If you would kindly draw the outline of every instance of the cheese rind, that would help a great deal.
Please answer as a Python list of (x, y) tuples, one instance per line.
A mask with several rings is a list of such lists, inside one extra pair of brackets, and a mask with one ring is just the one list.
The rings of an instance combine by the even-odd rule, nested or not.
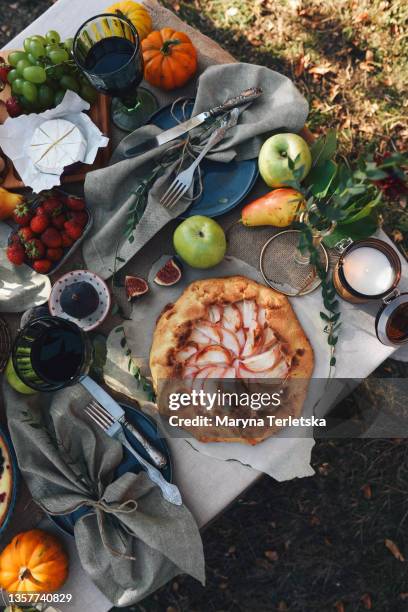
[(64, 167), (74, 163), (84, 161), (87, 148), (87, 143), (81, 131), (76, 125), (69, 121), (62, 119), (52, 119), (44, 122), (36, 129), (30, 143), (28, 153), (31, 160), (37, 169), (43, 173), (60, 175), (63, 171)]

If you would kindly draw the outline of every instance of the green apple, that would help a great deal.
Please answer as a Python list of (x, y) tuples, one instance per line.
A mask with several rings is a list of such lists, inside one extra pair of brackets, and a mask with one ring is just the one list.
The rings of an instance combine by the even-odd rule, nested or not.
[(212, 219), (205, 216), (195, 215), (183, 221), (176, 229), (173, 236), (173, 241), (174, 247), (178, 255), (188, 264), (192, 267), (204, 269), (213, 267), (223, 260), (226, 250), (226, 239), (224, 231), (220, 225)]
[(297, 158), (295, 165), (296, 169), (303, 167), (303, 171), (300, 180), (303, 180), (311, 169), (312, 161), (311, 153), (307, 144), (303, 138), (296, 134), (292, 133), (283, 133), (274, 135), (265, 141), (260, 151), (258, 159), (259, 170), (262, 177), (266, 184), (271, 187), (282, 187), (286, 185), (288, 181), (294, 180), (293, 172), (289, 167), (288, 162), (288, 158), (294, 161)]
[(20, 393), (28, 395), (34, 394), (37, 392), (31, 388), (24, 383), (19, 377), (16, 372), (13, 363), (11, 356), (8, 362), (5, 373), (7, 381), (11, 387)]

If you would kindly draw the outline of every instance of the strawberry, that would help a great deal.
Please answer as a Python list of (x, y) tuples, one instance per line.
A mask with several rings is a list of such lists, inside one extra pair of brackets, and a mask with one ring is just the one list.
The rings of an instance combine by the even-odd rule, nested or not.
[(74, 240), (65, 232), (63, 232), (61, 233), (62, 241), (62, 246), (66, 248), (69, 247), (70, 247), (74, 244)]
[(60, 215), (62, 211), (62, 204), (58, 199), (54, 197), (49, 197), (51, 198), (47, 198), (42, 204), (42, 207), (45, 212), (46, 213), (52, 217)]
[(21, 226), (25, 226), (29, 224), (32, 218), (32, 214), (30, 208), (27, 204), (23, 202), (23, 203), (17, 205), (12, 215), (14, 222)]
[(6, 109), (8, 113), (9, 116), (13, 118), (17, 117), (23, 113), (23, 109), (17, 97), (13, 96), (6, 101)]
[(27, 226), (22, 228), (18, 231), (18, 235), (21, 241), (24, 243), (26, 242), (34, 237), (34, 233), (33, 232), (29, 226)]
[(46, 230), (50, 223), (50, 220), (47, 214), (41, 214), (33, 217), (30, 223), (30, 227), (33, 232), (37, 234), (41, 234)]
[(46, 259), (42, 259), (35, 261), (33, 264), (33, 269), (37, 272), (41, 274), (47, 274), (50, 270), (52, 266), (52, 262), (50, 260)]
[(88, 220), (88, 216), (87, 212), (83, 211), (71, 211), (70, 214), (70, 219), (74, 221), (79, 224), (82, 228), (83, 227), (87, 224)]
[(67, 207), (71, 210), (76, 211), (80, 211), (84, 210), (85, 206), (85, 202), (84, 199), (74, 196), (66, 196), (65, 200), (64, 200)]
[(35, 208), (35, 214), (36, 216), (40, 216), (46, 214), (44, 207), (41, 205), (40, 205)]
[(62, 241), (61, 234), (55, 228), (49, 227), (44, 232), (41, 237), (42, 242), (48, 247), (52, 248), (56, 248), (61, 247)]
[(48, 248), (46, 252), (46, 258), (50, 260), (55, 262), (60, 260), (62, 258), (63, 254), (63, 249), (61, 248)]
[(44, 256), (45, 252), (45, 248), (43, 243), (38, 238), (34, 238), (30, 240), (25, 244), (25, 250), (27, 255), (29, 259), (36, 260), (40, 259)]
[(68, 235), (70, 237), (75, 241), (81, 236), (83, 232), (83, 228), (76, 222), (72, 220), (65, 223), (64, 222), (64, 227), (65, 231)]
[(55, 216), (52, 216), (51, 221), (52, 225), (56, 228), (59, 229), (63, 229), (65, 223), (67, 219), (65, 214), (63, 213), (62, 213)]
[(7, 257), (9, 261), (15, 265), (19, 265), (23, 264), (25, 258), (25, 254), (23, 246), (19, 243), (14, 243), (9, 245), (6, 251)]

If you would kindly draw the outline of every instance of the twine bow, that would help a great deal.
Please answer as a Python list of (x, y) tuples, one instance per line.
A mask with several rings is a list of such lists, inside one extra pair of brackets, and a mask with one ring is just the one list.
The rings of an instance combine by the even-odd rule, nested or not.
[[(116, 516), (122, 514), (132, 514), (138, 507), (137, 501), (131, 499), (123, 502), (116, 502), (108, 503), (102, 498), (97, 500), (93, 499), (86, 500), (86, 502), (79, 502), (69, 509), (64, 512), (52, 512), (39, 503), (37, 504), (47, 513), (54, 516), (71, 514), (83, 506), (87, 506), (92, 507), (95, 511), (102, 542), (105, 548), (109, 550), (113, 556), (131, 561), (135, 561), (136, 557), (116, 550), (107, 542), (105, 524), (106, 514), (110, 514)], [(129, 535), (135, 538), (135, 534), (125, 525), (121, 524), (122, 529)], [(92, 514), (87, 514), (82, 518), (86, 519)]]

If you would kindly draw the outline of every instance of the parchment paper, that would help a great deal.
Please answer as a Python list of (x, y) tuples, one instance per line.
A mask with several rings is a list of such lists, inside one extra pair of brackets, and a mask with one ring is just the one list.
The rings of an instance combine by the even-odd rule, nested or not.
[[(150, 292), (134, 303), (131, 321), (126, 321), (123, 326), (127, 342), (132, 352), (132, 357), (141, 365), (143, 373), (149, 373), (147, 365), (151, 341), (157, 318), (166, 304), (173, 302), (179, 297), (186, 286), (196, 280), (212, 277), (219, 277), (240, 274), (262, 283), (258, 270), (236, 258), (227, 256), (221, 264), (209, 270), (198, 270), (185, 267), (181, 281), (172, 287), (159, 287), (153, 281), (155, 274), (171, 255), (164, 255), (152, 266), (148, 279)], [(185, 437), (185, 443), (192, 445), (197, 451), (221, 460), (234, 460), (270, 475), (279, 481), (297, 477), (309, 476), (314, 473), (310, 465), (310, 453), (314, 443), (311, 430), (306, 437), (306, 431), (302, 430), (302, 438), (277, 436), (270, 438), (255, 446), (233, 443), (201, 443), (191, 437)], [(318, 291), (291, 303), (313, 347), (315, 354), (315, 367), (313, 375), (315, 379), (325, 379), (328, 374), (329, 352), (322, 330), (322, 324), (319, 314), (321, 297)], [(117, 391), (125, 394), (141, 403), (145, 410), (152, 414), (152, 405), (145, 402), (145, 395), (135, 379), (128, 372), (128, 358), (121, 343), (123, 333), (114, 329), (108, 337), (108, 357), (104, 374), (106, 383)], [(310, 416), (322, 390), (321, 385), (315, 383), (310, 389), (304, 407), (303, 416)], [(185, 433), (172, 427), (170, 434), (184, 437)]]
[(31, 187), (35, 193), (48, 189), (61, 184), (60, 175), (43, 173), (35, 167), (27, 153), (28, 148), (35, 130), (40, 125), (47, 120), (61, 118), (65, 119), (76, 125), (80, 129), (87, 141), (87, 148), (83, 163), (90, 164), (94, 162), (99, 148), (107, 146), (109, 140), (83, 111), (88, 110), (91, 106), (72, 90), (67, 90), (63, 100), (58, 106), (39, 114), (22, 115), (16, 118), (8, 118), (0, 128), (0, 145), (6, 156), (10, 158), (26, 186)]

